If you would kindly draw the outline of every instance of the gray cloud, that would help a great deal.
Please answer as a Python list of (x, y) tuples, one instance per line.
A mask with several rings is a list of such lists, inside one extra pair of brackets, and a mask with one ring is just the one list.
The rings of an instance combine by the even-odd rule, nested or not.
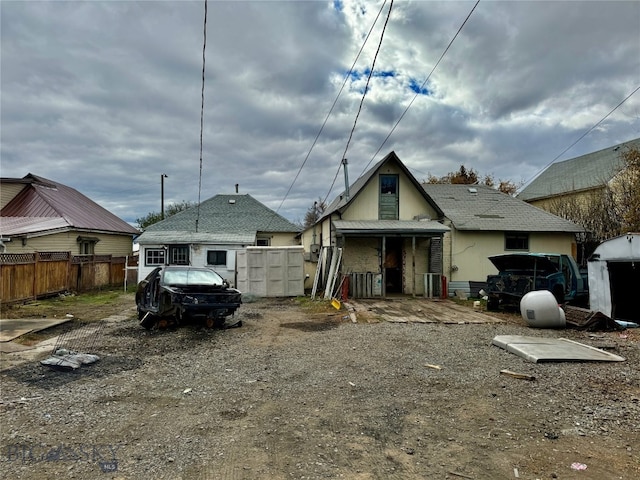
[[(514, 182), (530, 178), (640, 85), (640, 2), (481, 2), (428, 83), (429, 95), (415, 96), (410, 84), (421, 85), (470, 10), (474, 2), (395, 2), (375, 70), (391, 73), (389, 77), (374, 76), (347, 154), (351, 182), (367, 165), (394, 149), (419, 178), (448, 173), (461, 165)], [(204, 2), (1, 2), (1, 175), (19, 178), (29, 172), (72, 186), (129, 222), (159, 208), (159, 175), (166, 172), (165, 203), (198, 199), (203, 16)], [(235, 184), (272, 208), (278, 208), (304, 160), (382, 3), (346, 1), (341, 12), (334, 9), (332, 2), (220, 2), (208, 2), (202, 198), (233, 191)], [(347, 86), (280, 213), (299, 221), (313, 201), (328, 194), (351, 130), (366, 78)], [(568, 158), (640, 136), (640, 92), (561, 158)], [(386, 7), (356, 67), (361, 73), (371, 65), (386, 13)], [(412, 106), (375, 159), (374, 154), (411, 101)], [(345, 183), (340, 175), (330, 196), (339, 193)]]

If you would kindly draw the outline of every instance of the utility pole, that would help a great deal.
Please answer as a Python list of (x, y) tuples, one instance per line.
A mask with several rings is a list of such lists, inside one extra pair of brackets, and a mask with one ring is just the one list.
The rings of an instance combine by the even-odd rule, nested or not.
[(161, 220), (164, 220), (165, 216), (164, 207), (164, 179), (168, 177), (168, 175), (164, 174), (161, 174)]

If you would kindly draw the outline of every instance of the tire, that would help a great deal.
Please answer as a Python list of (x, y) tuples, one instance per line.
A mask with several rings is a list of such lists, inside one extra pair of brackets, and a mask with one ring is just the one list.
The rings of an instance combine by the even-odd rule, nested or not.
[(556, 299), (556, 302), (560, 305), (565, 303), (565, 299), (564, 290), (562, 286), (560, 285), (554, 285), (552, 293)]
[(144, 328), (148, 330), (150, 330), (155, 325), (156, 321), (155, 317), (149, 312), (146, 312), (140, 320), (140, 325)]
[(490, 297), (487, 301), (487, 309), (490, 311), (497, 311), (499, 308), (499, 299)]

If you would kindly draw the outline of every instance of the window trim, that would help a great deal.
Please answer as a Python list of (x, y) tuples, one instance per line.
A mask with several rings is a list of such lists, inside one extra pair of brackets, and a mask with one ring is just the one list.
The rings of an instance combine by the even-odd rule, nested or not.
[[(189, 245), (183, 244), (177, 244), (175, 245), (169, 245), (168, 257), (167, 262), (168, 265), (190, 265), (190, 258)], [(176, 257), (180, 256), (184, 255), (184, 258), (178, 258), (176, 262)]]
[[(157, 266), (166, 264), (166, 249), (162, 248), (145, 248), (145, 252), (144, 256), (145, 266)], [(158, 253), (157, 258), (158, 262), (149, 262), (149, 253)]]
[[(504, 251), (530, 251), (530, 236), (529, 232), (505, 232), (504, 237)], [(516, 245), (512, 244), (516, 243)]]
[[(228, 251), (226, 250), (212, 249), (206, 251), (206, 256), (207, 266), (215, 266), (220, 267), (222, 266), (227, 267), (228, 263)], [(212, 253), (220, 254), (224, 254), (224, 263), (211, 263), (209, 259), (209, 255)]]

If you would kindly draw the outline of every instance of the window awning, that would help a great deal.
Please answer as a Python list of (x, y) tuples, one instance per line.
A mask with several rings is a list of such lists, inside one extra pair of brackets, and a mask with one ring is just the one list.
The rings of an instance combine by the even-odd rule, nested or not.
[(337, 235), (350, 236), (381, 236), (385, 235), (406, 236), (439, 236), (451, 230), (450, 228), (436, 221), (430, 220), (381, 220), (355, 221), (337, 220), (333, 222)]
[(78, 236), (77, 238), (77, 242), (79, 243), (84, 242), (92, 242), (96, 243), (100, 241), (101, 240), (97, 237), (82, 236)]

